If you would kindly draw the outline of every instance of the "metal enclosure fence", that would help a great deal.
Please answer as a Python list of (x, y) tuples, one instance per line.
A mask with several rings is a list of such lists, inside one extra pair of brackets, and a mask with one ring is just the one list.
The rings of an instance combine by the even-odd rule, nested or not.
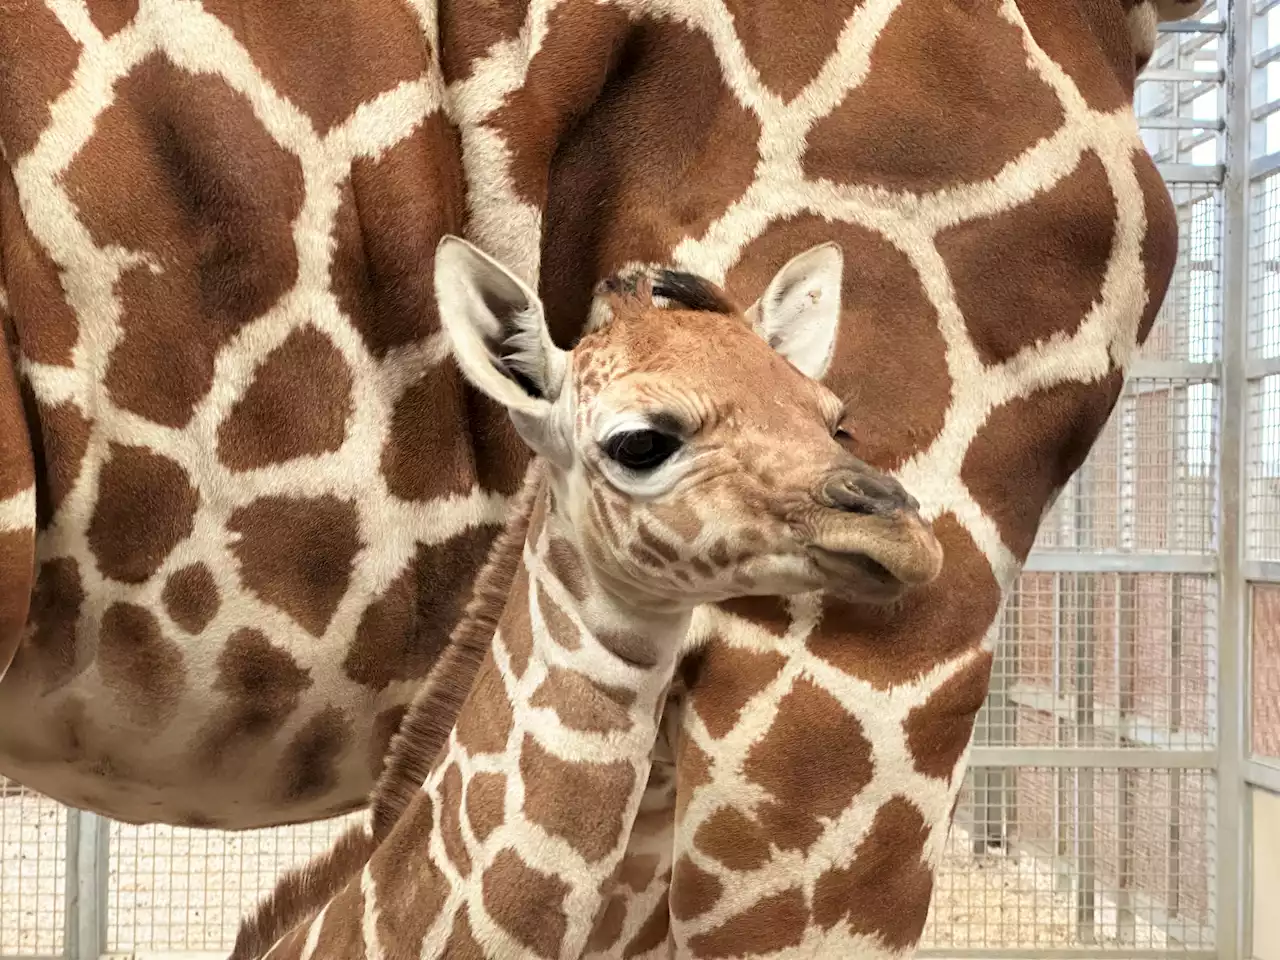
[[(1096, 957), (1101, 955), (1248, 958), (1247, 805), (1250, 788), (1280, 790), (1280, 178), (1280, 0), (1238, 0), (1227, 9), (1211, 0), (1197, 20), (1167, 26), (1136, 100), (1145, 140), (1171, 188), (1181, 228), (1178, 267), (1155, 330), (1101, 439), (1044, 522), (1035, 551), (993, 630), (997, 657), (990, 696), (977, 725), (970, 769), (942, 864), (923, 953), (951, 957)], [(238, 834), (112, 824), (22, 791), (0, 791), (0, 959), (226, 952), (241, 917), (284, 870), (327, 848), (347, 821)]]

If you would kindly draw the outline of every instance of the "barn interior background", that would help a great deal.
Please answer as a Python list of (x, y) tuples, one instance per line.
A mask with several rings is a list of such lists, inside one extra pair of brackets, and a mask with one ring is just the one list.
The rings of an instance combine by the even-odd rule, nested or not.
[[(1035, 553), (995, 628), (999, 653), (989, 701), (976, 731), (969, 773), (937, 889), (923, 953), (951, 957), (1162, 957), (1280, 960), (1280, 0), (1210, 0), (1198, 20), (1167, 26), (1137, 98), (1144, 136), (1174, 194), (1181, 225), (1180, 263), (1155, 331), (1101, 440), (1044, 523)], [(66, 808), (0, 780), (0, 958), (75, 958), (225, 953), (241, 916), (284, 870), (327, 848), (347, 820), (239, 834), (121, 825)]]

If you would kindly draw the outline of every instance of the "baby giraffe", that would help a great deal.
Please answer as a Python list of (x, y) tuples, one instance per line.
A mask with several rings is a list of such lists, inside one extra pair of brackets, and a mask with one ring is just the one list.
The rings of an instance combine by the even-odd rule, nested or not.
[(267, 955), (273, 958), (579, 958), (624, 856), (650, 770), (659, 717), (695, 606), (750, 595), (788, 595), (822, 589), (873, 601), (890, 600), (938, 575), (942, 549), (902, 486), (852, 456), (840, 443), (843, 404), (818, 382), (832, 355), (838, 325), (842, 254), (833, 243), (817, 247), (786, 263), (755, 306), (744, 315), (712, 284), (687, 274), (662, 270), (605, 282), (587, 334), (570, 353), (553, 344), (538, 297), (512, 273), (465, 241), (447, 236), (437, 251), (435, 283), (443, 324), (462, 372), (478, 389), (507, 407), (519, 434), (541, 458), (542, 480), (532, 507), (522, 557), (489, 650), (427, 781), (367, 863), (327, 900), (300, 910)]

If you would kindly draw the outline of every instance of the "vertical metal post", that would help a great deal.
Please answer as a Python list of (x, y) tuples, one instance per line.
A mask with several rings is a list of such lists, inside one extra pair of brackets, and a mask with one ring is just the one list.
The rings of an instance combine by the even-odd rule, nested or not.
[(107, 897), (109, 878), (109, 822), (94, 814), (71, 808), (68, 813), (66, 854), (67, 858), (65, 908), (65, 955), (68, 960), (98, 960), (106, 951), (107, 917)]
[[(1183, 578), (1175, 573), (1170, 579), (1170, 704), (1169, 729), (1171, 734), (1178, 734), (1183, 728), (1183, 688), (1182, 674), (1184, 606), (1183, 597)], [(1183, 790), (1183, 770), (1173, 768), (1170, 772), (1170, 814), (1167, 857), (1168, 893), (1167, 909), (1171, 918), (1181, 912), (1183, 866), (1181, 821)]]
[(1222, 306), (1221, 537), (1219, 547), (1219, 628), (1217, 693), (1218, 743), (1216, 850), (1218, 855), (1216, 929), (1216, 947), (1219, 960), (1242, 960), (1244, 869), (1242, 814), (1244, 803), (1243, 656), (1247, 586), (1242, 566), (1246, 544), (1244, 519), (1247, 401), (1249, 234), (1249, 180), (1251, 152), (1251, 110), (1253, 3), (1249, 0), (1232, 0), (1226, 11), (1226, 78), (1223, 106), (1227, 136), (1223, 193)]
[[(1096, 574), (1077, 574), (1074, 664), (1075, 686), (1075, 745), (1083, 747), (1095, 746), (1094, 687)], [(1077, 769), (1077, 829), (1075, 857), (1077, 868), (1076, 917), (1080, 944), (1094, 944), (1096, 899), (1095, 772), (1091, 766), (1083, 765)], [(1087, 465), (1078, 472), (1076, 527), (1076, 538), (1079, 546), (1086, 549), (1093, 546), (1092, 516), (1085, 496), (1093, 487), (1093, 471)]]
[[(1137, 929), (1134, 897), (1136, 882), (1135, 835), (1134, 807), (1137, 801), (1134, 772), (1129, 767), (1118, 770), (1118, 865), (1117, 918), (1118, 938), (1121, 943), (1135, 944)], [(1124, 722), (1134, 716), (1136, 702), (1137, 584), (1137, 574), (1121, 574), (1118, 579), (1118, 604), (1117, 667), (1118, 709), (1122, 730)]]

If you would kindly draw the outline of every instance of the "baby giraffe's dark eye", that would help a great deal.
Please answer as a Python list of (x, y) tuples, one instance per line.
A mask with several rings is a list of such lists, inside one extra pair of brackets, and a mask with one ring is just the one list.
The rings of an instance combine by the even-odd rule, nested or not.
[(619, 464), (632, 470), (641, 471), (654, 469), (671, 457), (681, 446), (681, 440), (669, 434), (654, 430), (644, 430), (620, 432), (610, 437), (603, 446), (604, 454)]

